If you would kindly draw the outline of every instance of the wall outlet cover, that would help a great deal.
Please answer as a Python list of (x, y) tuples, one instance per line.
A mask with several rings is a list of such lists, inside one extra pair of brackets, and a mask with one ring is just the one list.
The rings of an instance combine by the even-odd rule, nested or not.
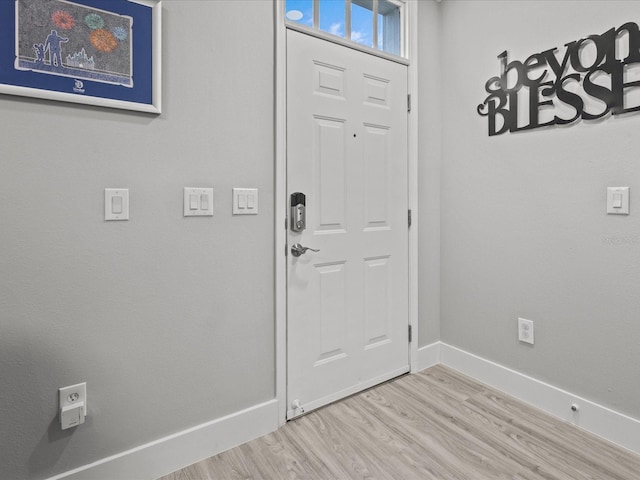
[(70, 407), (76, 404), (83, 403), (83, 412), (86, 417), (87, 411), (86, 382), (62, 388), (59, 388), (59, 407), (61, 410), (66, 407)]
[(522, 318), (518, 318), (518, 337), (519, 341), (525, 343), (534, 344), (534, 321)]

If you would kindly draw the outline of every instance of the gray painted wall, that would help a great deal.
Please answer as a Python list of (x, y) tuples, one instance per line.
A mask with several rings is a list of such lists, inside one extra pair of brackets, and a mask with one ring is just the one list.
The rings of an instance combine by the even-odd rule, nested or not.
[[(0, 97), (1, 162), (0, 173), (0, 380), (0, 476), (3, 480), (47, 477), (112, 455), (274, 397), (273, 86), (273, 8), (271, 2), (164, 0), (164, 112), (159, 116), (5, 96)], [(60, 432), (57, 421), (57, 387), (87, 381), (90, 416), (81, 428)], [(212, 186), (216, 189), (214, 218), (182, 218), (182, 189), (186, 186)], [(131, 191), (131, 221), (103, 222), (103, 188), (126, 187)], [(232, 217), (231, 188), (259, 187), (260, 215)]]
[[(524, 60), (530, 55), (557, 46), (562, 53), (566, 43), (633, 21), (640, 22), (640, 1), (549, 2), (517, 1), (446, 1), (442, 3), (443, 86), (442, 229), (442, 341), (449, 343), (627, 414), (640, 418), (640, 383), (636, 372), (640, 361), (640, 220), (640, 157), (638, 153), (639, 114), (602, 121), (488, 137), (486, 119), (476, 114), (476, 106), (485, 99), (484, 83), (499, 72), (497, 55), (508, 49), (510, 58)], [(605, 213), (606, 186), (631, 186), (631, 216), (609, 216)], [(516, 319), (521, 316), (535, 321), (536, 346), (530, 347), (517, 342)]]
[(440, 4), (432, 1), (420, 1), (418, 12), (418, 53), (419, 59), (418, 104), (418, 134), (419, 142), (418, 161), (419, 255), (419, 347), (425, 346), (440, 340), (440, 187), (441, 165), (441, 107), (442, 85), (440, 72), (441, 66), (441, 25)]

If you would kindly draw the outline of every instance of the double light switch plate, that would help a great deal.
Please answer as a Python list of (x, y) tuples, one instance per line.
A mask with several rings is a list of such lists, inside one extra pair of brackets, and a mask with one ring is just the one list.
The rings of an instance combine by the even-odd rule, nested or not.
[(185, 217), (198, 216), (214, 216), (214, 188), (184, 187), (184, 200), (183, 205)]
[(258, 189), (254, 188), (233, 188), (233, 215), (254, 215), (258, 214)]

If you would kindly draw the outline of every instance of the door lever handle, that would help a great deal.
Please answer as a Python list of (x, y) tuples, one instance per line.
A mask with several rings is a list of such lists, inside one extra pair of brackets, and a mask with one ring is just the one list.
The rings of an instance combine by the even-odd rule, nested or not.
[(309, 247), (305, 247), (298, 243), (294, 244), (293, 244), (291, 248), (291, 252), (294, 257), (299, 257), (304, 254), (309, 250), (314, 252), (318, 252), (321, 250), (317, 249), (314, 249)]

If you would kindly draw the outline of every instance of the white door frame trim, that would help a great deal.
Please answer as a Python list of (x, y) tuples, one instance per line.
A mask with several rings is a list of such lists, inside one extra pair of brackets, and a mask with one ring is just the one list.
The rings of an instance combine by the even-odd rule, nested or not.
[[(278, 404), (278, 420), (280, 426), (286, 423), (287, 403), (287, 289), (286, 252), (287, 236), (286, 119), (286, 45), (285, 0), (274, 0), (275, 39), (275, 206), (275, 371), (276, 375), (275, 393)], [(408, 49), (408, 91), (411, 96), (412, 107), (408, 119), (408, 203), (412, 213), (412, 224), (409, 230), (409, 323), (412, 329), (412, 341), (409, 347), (411, 373), (419, 371), (418, 356), (418, 170), (418, 116), (417, 73), (418, 69), (417, 40), (417, 2), (407, 1), (405, 5), (406, 11), (406, 34)]]

